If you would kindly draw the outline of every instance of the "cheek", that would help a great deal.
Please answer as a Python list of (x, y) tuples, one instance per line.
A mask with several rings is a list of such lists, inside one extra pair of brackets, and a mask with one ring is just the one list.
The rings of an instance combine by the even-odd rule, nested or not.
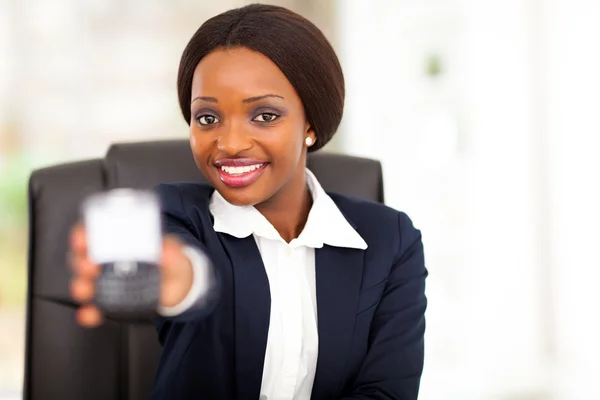
[(296, 160), (301, 155), (304, 141), (303, 133), (304, 134), (303, 126), (297, 121), (293, 121), (283, 126), (276, 136), (277, 145), (280, 149), (279, 154), (291, 161)]
[(298, 163), (302, 158), (304, 151), (304, 145), (305, 135), (304, 128), (303, 124), (296, 124), (293, 130), (293, 134), (291, 136), (288, 141), (289, 150), (288, 154), (292, 159), (294, 163)]
[(194, 159), (198, 167), (202, 169), (206, 166), (209, 153), (207, 150), (208, 146), (207, 137), (195, 132), (193, 128), (190, 128), (190, 147), (192, 151)]
[(196, 135), (194, 133), (193, 128), (190, 128), (190, 146), (192, 150), (194, 150), (198, 144)]

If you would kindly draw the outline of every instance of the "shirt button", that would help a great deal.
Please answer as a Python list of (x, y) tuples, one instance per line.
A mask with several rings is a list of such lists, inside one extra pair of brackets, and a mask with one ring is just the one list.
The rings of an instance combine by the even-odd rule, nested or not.
[(293, 254), (293, 249), (291, 247), (287, 247), (286, 249), (286, 253), (287, 257), (291, 257)]

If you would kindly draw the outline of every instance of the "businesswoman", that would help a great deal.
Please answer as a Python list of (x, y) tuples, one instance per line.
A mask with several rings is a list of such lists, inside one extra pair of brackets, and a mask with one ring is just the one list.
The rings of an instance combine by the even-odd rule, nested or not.
[[(252, 5), (222, 13), (204, 23), (190, 40), (182, 55), (178, 77), (178, 93), (181, 110), (190, 127), (190, 144), (197, 167), (211, 184), (162, 184), (156, 189), (162, 201), (165, 237), (162, 262), (161, 299), (157, 322), (158, 338), (164, 349), (151, 398), (228, 400), (339, 399), (417, 399), (423, 364), (426, 298), (424, 292), (426, 272), (420, 233), (406, 215), (383, 205), (326, 192), (306, 166), (307, 152), (319, 150), (333, 137), (342, 117), (345, 90), (342, 70), (333, 49), (318, 28), (304, 18), (284, 8), (265, 5)], [(77, 226), (72, 235), (75, 276), (71, 287), (74, 298), (84, 304), (93, 300), (93, 280), (99, 269), (87, 259), (84, 227)], [(102, 316), (92, 305), (84, 305), (78, 312), (79, 323), (88, 327), (100, 324)], [(380, 118), (374, 108), (364, 110), (363, 118)], [(362, 140), (372, 140), (367, 131)]]

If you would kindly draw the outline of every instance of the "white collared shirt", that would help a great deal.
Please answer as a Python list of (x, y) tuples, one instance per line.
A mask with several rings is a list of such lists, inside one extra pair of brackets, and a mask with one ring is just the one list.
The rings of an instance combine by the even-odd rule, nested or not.
[[(345, 218), (334, 202), (323, 189), (313, 174), (307, 168), (306, 173), (308, 186), (313, 199), (313, 203), (304, 228), (300, 235), (289, 243), (285, 242), (265, 217), (252, 206), (235, 206), (229, 203), (216, 191), (211, 198), (209, 209), (214, 218), (214, 230), (240, 238), (253, 235), (261, 255), (269, 282), (271, 299), (271, 311), (260, 396), (260, 400), (310, 400), (318, 356), (318, 338), (315, 272), (315, 248), (320, 248), (324, 245), (349, 248), (366, 249), (367, 244)], [(185, 249), (195, 268), (194, 283), (187, 298), (175, 307), (161, 310), (164, 315), (176, 315), (184, 311), (207, 291), (202, 279), (195, 279), (207, 269), (201, 258)]]

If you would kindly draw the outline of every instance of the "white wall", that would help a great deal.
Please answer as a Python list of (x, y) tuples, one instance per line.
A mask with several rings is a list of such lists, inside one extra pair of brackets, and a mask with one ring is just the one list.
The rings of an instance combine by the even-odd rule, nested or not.
[(598, 255), (600, 216), (600, 103), (598, 99), (600, 92), (600, 54), (597, 41), (600, 36), (600, 2), (592, 0), (548, 0), (542, 20), (545, 36), (543, 59), (546, 66), (544, 100), (545, 107), (547, 163), (549, 181), (547, 206), (553, 218), (549, 236), (550, 265), (546, 266), (554, 272), (553, 286), (555, 311), (554, 332), (557, 342), (558, 370), (554, 373), (564, 399), (600, 399), (600, 388), (597, 381), (600, 368), (600, 324), (598, 315), (600, 268), (600, 259)]
[[(426, 366), (421, 399), (545, 398), (551, 389), (547, 380), (553, 369), (555, 340), (551, 332), (554, 316), (552, 275), (545, 264), (549, 256), (549, 240), (546, 234), (553, 211), (543, 206), (547, 168), (543, 144), (545, 120), (540, 109), (540, 91), (545, 83), (536, 78), (544, 66), (537, 48), (540, 32), (539, 12), (545, 4), (524, 0), (388, 1), (339, 1), (341, 50), (348, 86), (347, 106), (342, 131), (345, 136), (344, 147), (350, 153), (381, 159), (384, 165), (387, 203), (408, 213), (423, 231), (430, 276)], [(426, 79), (424, 72), (428, 53), (440, 53), (446, 71), (436, 80)]]

